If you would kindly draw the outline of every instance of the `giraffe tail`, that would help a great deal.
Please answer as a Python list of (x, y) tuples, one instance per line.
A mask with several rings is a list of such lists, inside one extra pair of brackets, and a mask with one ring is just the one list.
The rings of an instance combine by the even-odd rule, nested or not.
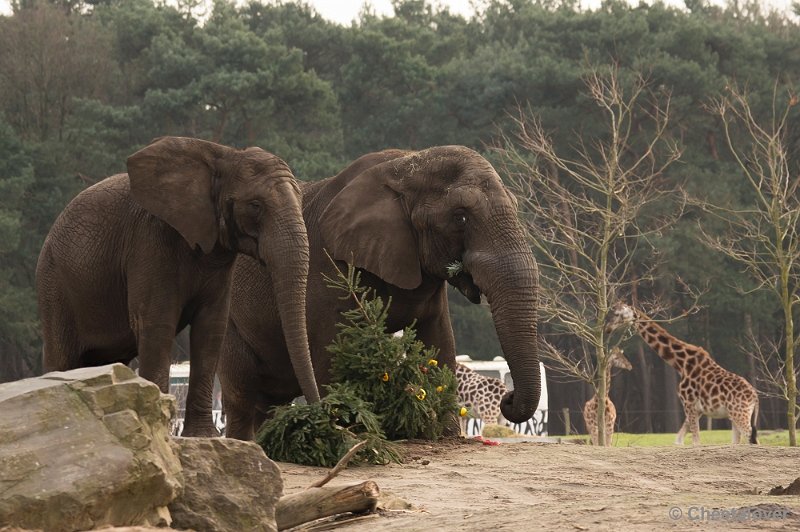
[(757, 433), (757, 428), (756, 428), (758, 417), (759, 409), (759, 405), (756, 401), (753, 411), (751, 421), (751, 433), (749, 443), (752, 444), (758, 444)]

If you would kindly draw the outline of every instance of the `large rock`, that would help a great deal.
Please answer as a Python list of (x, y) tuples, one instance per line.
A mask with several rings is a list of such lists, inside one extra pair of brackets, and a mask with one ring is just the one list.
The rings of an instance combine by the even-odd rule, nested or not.
[(278, 468), (255, 443), (229, 439), (185, 438), (174, 438), (174, 446), (183, 466), (185, 486), (183, 494), (169, 506), (175, 528), (190, 528), (200, 531), (276, 531), (275, 508), (283, 490), (283, 482)]
[(160, 393), (157, 386), (137, 376), (123, 364), (50, 373), (40, 377), (0, 385), (0, 529), (5, 525), (51, 531), (84, 530), (107, 525), (128, 526), (170, 525), (170, 518), (167, 505), (180, 494), (182, 483), (180, 462), (171, 450), (169, 439), (169, 421), (175, 410), (174, 398)]

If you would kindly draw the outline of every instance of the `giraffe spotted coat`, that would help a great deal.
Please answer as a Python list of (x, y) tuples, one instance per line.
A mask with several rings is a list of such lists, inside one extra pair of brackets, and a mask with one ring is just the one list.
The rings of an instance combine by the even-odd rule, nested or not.
[(714, 418), (731, 418), (733, 443), (739, 443), (742, 437), (751, 443), (757, 443), (756, 424), (758, 416), (758, 395), (754, 387), (742, 377), (719, 366), (703, 348), (682, 341), (669, 334), (665, 329), (642, 313), (619, 301), (611, 310), (606, 329), (610, 332), (622, 326), (633, 325), (644, 340), (665, 362), (677, 370), (680, 375), (678, 394), (684, 408), (685, 420), (676, 437), (676, 444), (683, 444), (686, 431), (691, 431), (694, 445), (699, 443), (699, 418), (704, 415)]
[[(484, 376), (462, 364), (457, 362), (455, 375), (457, 379), (459, 402), (485, 423), (499, 423), (501, 419), (500, 403), (502, 398), (507, 391), (507, 387), (500, 379)], [(462, 418), (462, 433), (464, 430), (464, 423)]]

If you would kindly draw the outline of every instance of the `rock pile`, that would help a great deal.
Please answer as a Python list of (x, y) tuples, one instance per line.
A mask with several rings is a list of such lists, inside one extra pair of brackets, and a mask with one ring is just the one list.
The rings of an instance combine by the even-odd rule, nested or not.
[(168, 426), (176, 408), (173, 399), (120, 363), (107, 366), (50, 373), (43, 376), (0, 385), (0, 529), (5, 526), (52, 531), (85, 530), (107, 526), (168, 526), (201, 530), (276, 530), (274, 509), (283, 487), (278, 469), (255, 444), (229, 440), (193, 439), (170, 439)]

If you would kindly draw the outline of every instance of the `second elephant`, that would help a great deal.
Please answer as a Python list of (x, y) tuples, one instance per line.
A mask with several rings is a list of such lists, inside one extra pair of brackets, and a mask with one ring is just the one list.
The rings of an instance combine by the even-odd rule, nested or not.
[(138, 355), (140, 374), (158, 385), (167, 394), (173, 337), (187, 325), (191, 325), (191, 363), (184, 435), (212, 435), (211, 394), (218, 355), (228, 321), (230, 281), (237, 252), (246, 253), (261, 262), (268, 262), (281, 281), (275, 285), (276, 307), (283, 320), (289, 352), (303, 388), (312, 400), (318, 398), (308, 347), (304, 305), (308, 264), (307, 236), (301, 214), (299, 190), (287, 165), (279, 158), (258, 148), (240, 150), (197, 139), (164, 136), (128, 158), (128, 174), (114, 175), (79, 193), (58, 217), (44, 243), (37, 266), (36, 280), (43, 335), (43, 365), (46, 372), (119, 362), (128, 363)]
[[(476, 304), (484, 293), (490, 303), (495, 327), (516, 388), (504, 397), (501, 408), (505, 419), (519, 423), (531, 418), (539, 402), (540, 380), (537, 346), (537, 267), (517, 217), (516, 203), (489, 162), (472, 150), (459, 146), (442, 146), (415, 152), (388, 150), (363, 156), (335, 176), (318, 182), (302, 184), (304, 217), (309, 237), (310, 258), (307, 303), (311, 355), (318, 384), (330, 382), (330, 356), (326, 350), (336, 334), (341, 312), (350, 308), (337, 291), (327, 288), (322, 274), (334, 275), (326, 250), (344, 269), (349, 261), (362, 270), (362, 284), (375, 289), (378, 296), (391, 301), (387, 322), (388, 332), (398, 331), (416, 321), (417, 336), (425, 345), (439, 348), (439, 360), (454, 369), (456, 350), (448, 309), (446, 288), (448, 281)], [(282, 334), (274, 294), (283, 279), (248, 257), (239, 257), (234, 272), (230, 320), (219, 369), (227, 418), (227, 437), (250, 439), (272, 406), (286, 403), (302, 393), (291, 366)], [(461, 263), (461, 272), (451, 276), (453, 263)]]

